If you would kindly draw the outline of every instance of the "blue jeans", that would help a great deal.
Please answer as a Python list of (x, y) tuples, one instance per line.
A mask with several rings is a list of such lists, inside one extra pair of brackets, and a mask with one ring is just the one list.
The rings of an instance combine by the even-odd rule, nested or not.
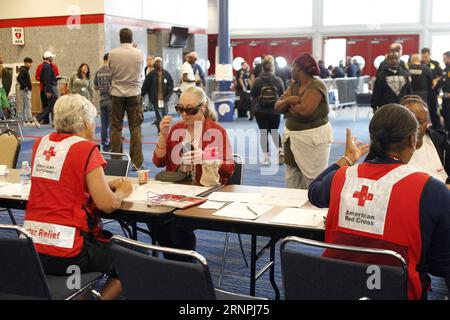
[(110, 145), (111, 129), (112, 108), (112, 104), (110, 103), (108, 104), (102, 105), (100, 106), (101, 116), (101, 143), (103, 147)]

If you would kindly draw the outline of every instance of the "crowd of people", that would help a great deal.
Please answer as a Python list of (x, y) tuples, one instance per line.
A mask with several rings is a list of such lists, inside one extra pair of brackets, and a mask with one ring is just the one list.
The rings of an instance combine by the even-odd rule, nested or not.
[[(450, 122), (446, 115), (450, 104), (450, 97), (447, 92), (449, 70), (436, 70), (439, 64), (429, 59), (429, 49), (422, 50), (422, 57), (412, 56), (410, 66), (400, 64), (398, 45), (393, 45), (378, 73), (374, 89), (374, 115), (369, 127), (370, 145), (359, 142), (348, 129), (345, 154), (328, 169), (333, 132), (329, 119), (328, 91), (320, 77), (324, 69), (310, 53), (301, 53), (293, 62), (289, 82), (277, 75), (273, 56), (264, 56), (259, 67), (251, 73), (247, 64), (243, 63), (237, 77), (238, 93), (250, 91), (252, 111), (261, 132), (261, 147), (265, 156), (264, 163), (268, 163), (271, 156), (269, 134), (277, 147), (276, 154), (285, 161), (287, 187), (308, 190), (312, 205), (329, 209), (326, 225), (326, 242), (389, 249), (400, 253), (408, 262), (408, 293), (410, 299), (426, 298), (430, 283), (430, 274), (450, 280), (450, 183), (449, 136), (435, 123), (429, 129), (428, 120), (437, 104), (438, 86), (444, 90), (444, 120)], [(31, 190), (26, 212), (24, 227), (32, 234), (45, 272), (52, 275), (64, 275), (69, 265), (78, 265), (83, 272), (102, 272), (110, 277), (102, 292), (103, 299), (113, 299), (121, 293), (121, 284), (110, 249), (110, 234), (102, 229), (95, 214), (97, 209), (108, 214), (121, 207), (122, 201), (133, 192), (130, 180), (124, 178), (108, 182), (104, 173), (105, 161), (94, 142), (97, 110), (93, 103), (94, 90), (99, 90), (103, 151), (123, 152), (122, 132), (125, 113), (128, 119), (131, 137), (130, 154), (135, 171), (143, 168), (141, 125), (143, 121), (143, 97), (148, 96), (149, 103), (154, 106), (159, 136), (153, 155), (153, 163), (170, 174), (171, 179), (211, 187), (227, 184), (235, 169), (232, 148), (225, 129), (217, 121), (217, 115), (201, 85), (204, 80), (196, 64), (197, 53), (189, 53), (181, 69), (182, 93), (175, 109), (182, 119), (177, 122), (168, 114), (167, 105), (174, 88), (173, 78), (163, 67), (163, 58), (148, 57), (143, 86), (140, 79), (144, 63), (144, 53), (133, 45), (133, 33), (126, 28), (120, 31), (121, 46), (105, 54), (103, 66), (92, 76), (88, 65), (83, 63), (69, 79), (69, 94), (59, 98), (56, 83), (59, 72), (51, 52), (44, 53), (43, 62), (38, 68), (44, 109), (35, 119), (30, 116), (29, 99), (24, 102), (24, 121), (37, 124), (49, 116), (56, 131), (37, 140), (33, 146), (32, 162), (33, 166)], [(159, 244), (168, 247), (196, 250), (196, 238), (193, 231), (184, 229), (172, 222), (161, 227), (155, 237)], [(27, 58), (20, 76), (21, 95), (29, 97), (29, 69), (33, 60)], [(325, 252), (328, 257), (366, 262), (374, 260), (364, 256), (347, 256), (334, 252)], [(60, 233), (61, 237), (49, 239), (37, 229)], [(282, 114), (286, 120), (283, 137), (278, 133)], [(356, 65), (344, 72), (358, 75)], [(445, 53), (445, 61), (450, 67), (450, 53)], [(167, 254), (167, 259), (181, 259)], [(356, 163), (366, 155), (364, 163)]]

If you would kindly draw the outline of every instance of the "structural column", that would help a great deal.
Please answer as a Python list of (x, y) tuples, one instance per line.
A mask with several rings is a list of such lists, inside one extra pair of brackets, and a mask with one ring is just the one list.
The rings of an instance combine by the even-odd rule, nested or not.
[(217, 67), (216, 77), (219, 83), (219, 91), (229, 91), (231, 86), (232, 80), (232, 73), (231, 50), (230, 38), (229, 15), (229, 0), (219, 0), (219, 36), (218, 40), (219, 48), (219, 63)]

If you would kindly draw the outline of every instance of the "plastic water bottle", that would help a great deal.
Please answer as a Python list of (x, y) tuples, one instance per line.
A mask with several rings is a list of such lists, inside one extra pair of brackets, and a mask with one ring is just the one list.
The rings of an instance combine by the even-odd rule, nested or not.
[(28, 161), (23, 161), (20, 173), (20, 177), (21, 189), (22, 193), (21, 196), (23, 200), (27, 199), (29, 194), (31, 183), (31, 169)]

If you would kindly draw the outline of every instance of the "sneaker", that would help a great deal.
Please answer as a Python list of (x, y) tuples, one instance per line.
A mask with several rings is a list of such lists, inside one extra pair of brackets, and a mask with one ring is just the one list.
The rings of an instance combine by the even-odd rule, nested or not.
[(284, 163), (284, 152), (281, 148), (279, 151), (279, 165), (283, 165)]
[(40, 129), (41, 127), (41, 125), (38, 120), (34, 117), (32, 122), (29, 124), (33, 124), (36, 128)]
[(269, 154), (265, 154), (264, 157), (262, 164), (265, 165), (270, 165), (271, 163), (270, 156)]

